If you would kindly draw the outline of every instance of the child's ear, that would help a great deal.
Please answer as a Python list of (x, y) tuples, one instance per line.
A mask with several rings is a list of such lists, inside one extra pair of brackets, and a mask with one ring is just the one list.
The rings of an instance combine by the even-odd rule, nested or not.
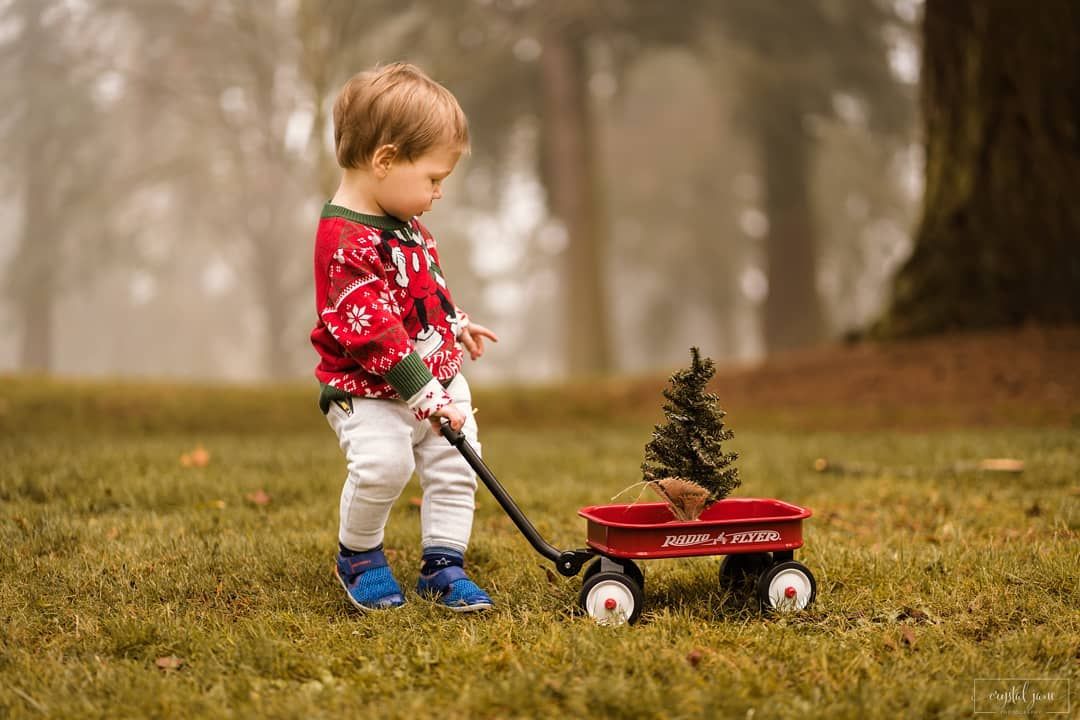
[(372, 169), (376, 176), (380, 178), (385, 177), (397, 156), (398, 150), (396, 146), (391, 144), (384, 144), (376, 149), (372, 156), (371, 164)]

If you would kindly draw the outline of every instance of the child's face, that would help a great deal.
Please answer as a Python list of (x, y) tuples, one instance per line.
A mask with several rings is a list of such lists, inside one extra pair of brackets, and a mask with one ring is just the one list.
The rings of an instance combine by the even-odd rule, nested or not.
[(376, 202), (388, 214), (401, 220), (406, 221), (431, 209), (434, 201), (442, 198), (441, 183), (453, 172), (462, 152), (446, 143), (435, 147), (413, 161), (394, 160), (382, 173), (378, 184)]

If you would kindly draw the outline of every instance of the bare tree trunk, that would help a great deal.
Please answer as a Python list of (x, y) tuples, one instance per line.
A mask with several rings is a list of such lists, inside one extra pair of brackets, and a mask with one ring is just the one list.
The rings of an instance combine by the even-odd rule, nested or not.
[(314, 154), (316, 182), (322, 198), (328, 200), (333, 196), (339, 181), (339, 169), (334, 155), (327, 151), (325, 140), (333, 120), (327, 112), (325, 100), (332, 91), (333, 71), (337, 66), (330, 47), (331, 30), (327, 26), (328, 22), (334, 22), (339, 27), (351, 19), (355, 7), (350, 8), (347, 15), (337, 15), (342, 12), (341, 6), (324, 7), (324, 3), (313, 0), (306, 0), (299, 5), (297, 16), (297, 31), (300, 47), (299, 71), (309, 87), (314, 106), (314, 115), (307, 151)]
[(765, 210), (769, 224), (766, 242), (768, 290), (764, 311), (764, 335), (766, 350), (770, 352), (808, 345), (821, 339), (823, 327), (821, 304), (816, 287), (817, 262), (816, 231), (809, 190), (811, 151), (802, 122), (803, 114), (798, 102), (785, 88), (764, 86), (756, 89), (762, 94), (756, 103), (757, 138), (763, 174)]
[(27, 163), (24, 187), (23, 216), (20, 245), (13, 267), (16, 309), (22, 330), (19, 354), (19, 368), (24, 371), (47, 372), (53, 369), (55, 349), (53, 337), (55, 295), (52, 269), (56, 265), (50, 261), (50, 238), (45, 236), (50, 232), (49, 223), (45, 221), (48, 212), (44, 206), (46, 190), (41, 171), (32, 159)]
[(892, 307), (877, 330), (895, 336), (1014, 325), (1028, 321), (1073, 322), (1080, 320), (1080, 204), (1075, 199), (1080, 176), (1080, 8), (1071, 0), (1026, 3), (978, 0), (927, 0), (924, 19), (923, 105), (926, 146), (926, 184), (923, 217), (917, 233), (914, 253), (897, 276)]
[(289, 355), (286, 350), (285, 334), (287, 326), (289, 308), (284, 307), (283, 296), (279, 293), (273, 301), (263, 292), (263, 312), (265, 319), (267, 333), (265, 347), (267, 374), (271, 380), (279, 380), (290, 377), (293, 373)]
[(22, 146), (23, 214), (19, 243), (11, 273), (15, 306), (21, 329), (19, 353), (19, 366), (21, 370), (47, 372), (53, 368), (55, 347), (53, 339), (54, 305), (54, 273), (60, 262), (53, 255), (58, 244), (62, 223), (49, 223), (48, 155), (45, 151), (48, 144), (56, 141), (49, 130), (50, 110), (45, 107), (41, 89), (38, 84), (46, 82), (46, 60), (42, 55), (47, 49), (41, 26), (41, 8), (29, 3), (20, 3), (15, 8), (23, 15), (24, 27), (19, 43), (22, 93), (24, 108), (19, 123), (18, 136)]
[(569, 28), (558, 28), (547, 34), (540, 60), (542, 77), (545, 180), (553, 213), (565, 224), (570, 243), (565, 254), (565, 317), (567, 370), (573, 374), (603, 373), (611, 368), (609, 318), (603, 257), (606, 222), (598, 189), (599, 175), (597, 168), (599, 149), (593, 141), (587, 91), (587, 71), (583, 38)]
[[(285, 191), (288, 184), (286, 160), (272, 142), (268, 142), (264, 152), (258, 156), (258, 163), (253, 163), (250, 158), (242, 158), (243, 170), (254, 192), (250, 193), (249, 212), (245, 227), (254, 259), (255, 276), (253, 280), (253, 288), (264, 323), (265, 335), (263, 346), (264, 360), (268, 378), (278, 380), (289, 377), (291, 366), (286, 335), (292, 310), (298, 298), (298, 288), (289, 279), (288, 246), (291, 241), (290, 232), (295, 226), (287, 219), (289, 215), (275, 200), (283, 196), (290, 197)], [(264, 137), (273, 138), (272, 128), (266, 127)]]

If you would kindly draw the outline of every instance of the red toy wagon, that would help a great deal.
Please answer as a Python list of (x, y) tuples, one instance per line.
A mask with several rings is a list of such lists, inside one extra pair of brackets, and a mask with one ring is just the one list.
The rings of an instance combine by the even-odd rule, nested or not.
[(813, 603), (817, 587), (810, 569), (793, 559), (795, 550), (803, 546), (802, 521), (812, 515), (810, 510), (778, 500), (761, 498), (729, 498), (712, 504), (694, 521), (677, 521), (665, 503), (603, 505), (584, 507), (578, 513), (587, 520), (587, 548), (562, 551), (547, 543), (532, 525), (464, 437), (444, 423), (442, 430), (444, 437), (459, 450), (527, 540), (565, 576), (575, 576), (586, 562), (593, 560), (586, 569), (579, 602), (586, 613), (601, 623), (634, 623), (640, 615), (644, 601), (644, 575), (634, 560), (725, 555), (719, 571), (721, 586), (730, 586), (756, 577), (756, 593), (761, 609), (772, 612), (801, 610)]

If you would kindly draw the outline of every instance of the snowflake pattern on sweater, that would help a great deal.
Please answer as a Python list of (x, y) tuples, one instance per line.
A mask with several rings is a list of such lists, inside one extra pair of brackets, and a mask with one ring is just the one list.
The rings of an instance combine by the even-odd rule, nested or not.
[(318, 228), (315, 245), (315, 285), (318, 320), (310, 338), (320, 357), (315, 373), (318, 380), (353, 395), (377, 398), (399, 397), (408, 402), (418, 419), (426, 418), (450, 402), (443, 386), (459, 372), (463, 357), (455, 339), (466, 320), (454, 304), (440, 269), (436, 243), (425, 227), (415, 218), (408, 224), (359, 214), (327, 204)]

